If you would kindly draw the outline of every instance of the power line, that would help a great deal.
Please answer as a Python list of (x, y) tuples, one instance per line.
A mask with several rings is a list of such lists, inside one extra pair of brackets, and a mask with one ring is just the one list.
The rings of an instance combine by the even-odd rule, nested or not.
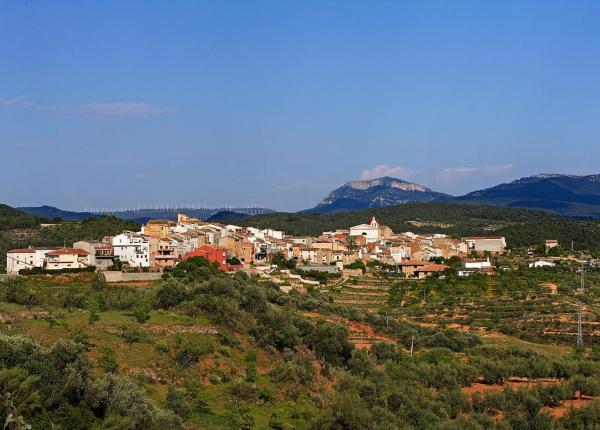
[(578, 350), (583, 350), (584, 346), (583, 335), (583, 330), (582, 301), (582, 297), (584, 293), (585, 289), (585, 268), (584, 263), (582, 260), (581, 274), (580, 297), (578, 303), (578, 324), (577, 347)]

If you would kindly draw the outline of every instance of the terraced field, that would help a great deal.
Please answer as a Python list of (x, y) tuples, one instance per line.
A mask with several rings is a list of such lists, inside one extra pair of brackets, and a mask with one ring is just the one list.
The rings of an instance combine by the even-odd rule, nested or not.
[[(331, 295), (335, 304), (369, 313), (385, 313), (419, 326), (449, 328), (467, 331), (503, 333), (523, 340), (554, 344), (573, 344), (577, 333), (577, 275), (568, 273), (548, 274), (542, 276), (538, 273), (521, 272), (474, 279), (430, 279), (423, 281), (400, 279), (389, 280), (367, 276), (346, 279), (327, 290)], [(583, 308), (583, 325), (585, 338), (591, 343), (600, 343), (600, 292), (596, 286), (598, 282), (597, 275), (591, 274)]]
[(371, 277), (361, 277), (359, 278), (351, 278), (346, 280), (337, 286), (329, 290), (332, 294), (334, 298), (334, 303), (342, 305), (347, 305), (359, 308), (369, 312), (375, 312), (385, 305), (388, 299), (390, 284), (388, 281), (381, 280)]

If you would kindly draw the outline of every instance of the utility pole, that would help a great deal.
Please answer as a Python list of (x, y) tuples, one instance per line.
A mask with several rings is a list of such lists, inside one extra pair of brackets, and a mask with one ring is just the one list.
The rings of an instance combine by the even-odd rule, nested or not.
[(584, 294), (585, 286), (585, 272), (584, 261), (582, 261), (581, 274), (580, 297), (578, 303), (578, 324), (577, 347), (578, 350), (583, 350), (584, 348), (583, 336), (582, 315), (582, 295)]

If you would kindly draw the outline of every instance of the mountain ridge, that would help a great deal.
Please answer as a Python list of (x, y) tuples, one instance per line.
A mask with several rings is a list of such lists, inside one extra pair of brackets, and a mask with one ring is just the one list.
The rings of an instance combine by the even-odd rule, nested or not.
[[(423, 185), (388, 176), (373, 179), (349, 181), (327, 194), (315, 207), (298, 212), (307, 214), (316, 213), (322, 214), (370, 209), (401, 204), (422, 202), (491, 205), (515, 208), (541, 210), (572, 218), (589, 219), (600, 219), (600, 174), (582, 175), (547, 173), (540, 173), (471, 192), (461, 196), (454, 196), (436, 191)], [(235, 219), (235, 213), (255, 216), (257, 209), (249, 208), (227, 209), (148, 209), (120, 211), (111, 214), (126, 220), (133, 220), (139, 223), (152, 219), (176, 219), (178, 211), (205, 220), (217, 214), (217, 218), (222, 216), (227, 219)], [(100, 215), (89, 212), (66, 211), (46, 205), (38, 207), (21, 207), (17, 209), (30, 215), (50, 219), (57, 217), (67, 220), (81, 220)], [(270, 209), (259, 209), (265, 213), (276, 212)]]
[(520, 178), (510, 182), (500, 184), (487, 188), (479, 190), (457, 197), (453, 201), (457, 203), (498, 205), (502, 206), (544, 210), (571, 217), (579, 217), (600, 218), (600, 174), (586, 175), (551, 174), (543, 173), (536, 175)]
[(600, 174), (582, 175), (547, 173), (539, 173), (487, 188), (476, 190), (462, 196), (455, 196), (435, 191), (425, 186), (389, 176), (363, 181), (350, 181), (332, 191), (313, 208), (301, 212), (305, 213), (330, 213), (360, 210), (414, 202), (433, 202), (492, 205), (519, 208), (541, 210), (575, 218), (591, 218), (600, 219)]
[(428, 187), (401, 179), (386, 176), (380, 178), (358, 181), (350, 181), (332, 191), (320, 201), (318, 205), (311, 209), (305, 210), (306, 213), (330, 213), (348, 210), (357, 210), (387, 206), (405, 203), (441, 201), (452, 199), (450, 195), (433, 191)]
[(30, 215), (51, 219), (57, 217), (67, 220), (77, 221), (92, 218), (96, 218), (103, 214), (111, 215), (124, 220), (130, 220), (139, 223), (144, 223), (150, 219), (162, 219), (177, 220), (177, 213), (183, 213), (189, 216), (205, 220), (220, 212), (233, 212), (248, 215), (256, 213), (267, 213), (274, 212), (274, 210), (265, 208), (236, 208), (228, 210), (226, 209), (182, 208), (174, 209), (134, 209), (106, 212), (108, 213), (99, 213), (72, 211), (64, 210), (47, 205), (42, 206), (18, 207), (17, 209)]

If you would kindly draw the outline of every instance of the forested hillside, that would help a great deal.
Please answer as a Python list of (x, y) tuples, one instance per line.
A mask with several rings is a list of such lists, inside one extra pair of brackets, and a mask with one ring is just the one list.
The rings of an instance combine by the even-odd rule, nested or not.
[(92, 218), (81, 221), (67, 221), (44, 227), (40, 227), (40, 223), (49, 221), (44, 219), (25, 214), (18, 210), (3, 205), (0, 209), (0, 268), (4, 269), (6, 262), (6, 252), (10, 249), (31, 246), (61, 246), (66, 243), (68, 247), (74, 242), (80, 240), (96, 240), (108, 235), (113, 235), (124, 230), (138, 230), (139, 226), (135, 223), (110, 216), (103, 216), (96, 218)]
[(23, 228), (35, 228), (42, 222), (44, 222), (44, 218), (34, 216), (30, 215), (6, 205), (0, 203), (0, 231), (4, 231), (12, 229)]
[[(600, 424), (600, 356), (595, 324), (599, 310), (590, 307), (584, 322), (585, 348), (575, 350), (576, 317), (571, 303), (577, 284), (576, 266), (565, 265), (549, 271), (514, 270), (494, 276), (431, 278), (423, 282), (401, 279), (388, 283), (380, 277), (368, 276), (304, 293), (283, 294), (276, 284), (239, 272), (230, 277), (202, 258), (194, 258), (165, 273), (164, 279), (143, 287), (107, 284), (100, 275), (79, 274), (68, 277), (34, 276), (0, 281), (0, 421), (7, 430), (37, 429), (234, 430), (324, 430), (461, 429), (522, 430), (597, 429)], [(600, 272), (590, 267), (585, 301), (598, 302)], [(383, 299), (360, 305), (355, 299), (359, 290)], [(355, 301), (344, 306), (339, 299), (353, 290)]]
[(555, 239), (564, 244), (570, 244), (572, 240), (576, 249), (600, 250), (600, 221), (578, 221), (539, 211), (479, 205), (465, 205), (438, 203), (412, 203), (353, 212), (343, 212), (332, 214), (304, 214), (278, 213), (255, 216), (230, 222), (245, 226), (280, 229), (294, 235), (317, 235), (324, 231), (347, 228), (354, 225), (367, 222), (374, 215), (396, 232), (409, 231), (420, 233), (440, 232), (456, 236), (477, 235), (504, 235), (511, 246), (528, 246), (550, 238)]

